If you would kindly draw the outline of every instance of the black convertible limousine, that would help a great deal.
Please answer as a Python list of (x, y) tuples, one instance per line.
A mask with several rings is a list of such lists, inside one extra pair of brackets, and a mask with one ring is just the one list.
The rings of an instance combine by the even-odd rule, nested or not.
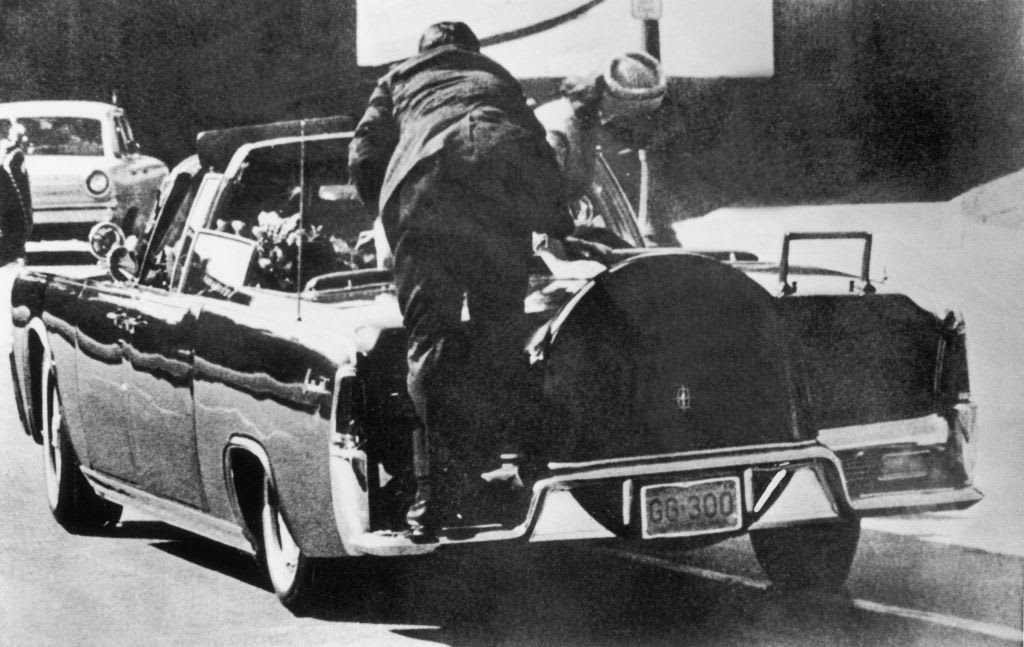
[[(699, 546), (747, 533), (769, 578), (782, 586), (840, 587), (849, 573), (864, 516), (970, 507), (982, 497), (973, 485), (976, 432), (967, 372), (964, 323), (955, 312), (932, 312), (870, 277), (871, 235), (862, 232), (790, 234), (783, 243), (780, 262), (767, 262), (738, 251), (715, 252), (646, 247), (630, 203), (603, 159), (581, 215), (582, 226), (618, 243), (605, 259), (570, 258), (540, 244), (525, 306), (530, 324), (520, 337), (533, 379), (528, 434), (546, 448), (546, 460), (519, 496), (450, 514), (435, 544), (414, 544), (404, 535), (402, 515), (412, 493), (410, 436), (417, 422), (405, 390), (405, 339), (390, 272), (374, 264), (370, 221), (346, 176), (348, 125), (330, 118), (200, 134), (196, 153), (167, 177), (147, 235), (131, 247), (113, 225), (100, 225), (91, 241), (104, 261), (84, 280), (25, 268), (13, 283), (11, 367), (24, 431), (42, 447), (48, 503), (58, 523), (70, 532), (96, 533), (117, 523), (123, 506), (133, 506), (178, 527), (255, 554), (282, 602), (298, 610), (322, 594), (321, 584), (363, 556), (410, 556), (476, 543), (567, 541), (639, 543), (676, 549)], [(789, 242), (841, 237), (864, 246), (862, 272), (853, 274), (789, 264)]]

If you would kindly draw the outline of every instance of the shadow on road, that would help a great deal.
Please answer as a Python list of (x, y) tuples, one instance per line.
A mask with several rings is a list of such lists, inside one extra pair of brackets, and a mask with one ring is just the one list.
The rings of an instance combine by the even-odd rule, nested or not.
[[(739, 644), (834, 645), (964, 645), (963, 632), (857, 610), (848, 595), (812, 592), (761, 591), (731, 584), (718, 583), (633, 563), (621, 562), (576, 547), (478, 547), (471, 551), (454, 550), (415, 560), (375, 560), (361, 557), (341, 566), (337, 586), (320, 606), (305, 614), (308, 619), (341, 625), (346, 623), (400, 625), (390, 630), (398, 636), (440, 644), (458, 646), (493, 645), (735, 645)], [(159, 550), (270, 593), (254, 558), (196, 537), (187, 536), (154, 544)], [(967, 645), (1001, 644), (974, 635)]]
[(170, 530), (177, 536), (167, 536), (168, 541), (154, 542), (152, 547), (206, 569), (220, 573), (248, 585), (270, 592), (269, 586), (265, 581), (253, 557), (227, 546), (222, 545), (188, 533), (171, 528)]
[(145, 520), (147, 521), (123, 521), (113, 528), (103, 532), (101, 536), (114, 538), (131, 539), (176, 540), (187, 540), (195, 538), (187, 532), (162, 522)]

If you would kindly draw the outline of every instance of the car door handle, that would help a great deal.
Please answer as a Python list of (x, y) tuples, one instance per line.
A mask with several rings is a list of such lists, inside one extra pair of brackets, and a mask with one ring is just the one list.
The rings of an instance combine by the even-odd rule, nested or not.
[(144, 318), (131, 316), (126, 315), (117, 326), (129, 334), (133, 334), (137, 328), (145, 327), (148, 324)]
[(106, 318), (114, 323), (115, 328), (123, 331), (128, 334), (134, 333), (137, 328), (144, 327), (148, 324), (144, 318), (132, 316), (121, 310), (116, 312), (111, 312), (106, 314)]

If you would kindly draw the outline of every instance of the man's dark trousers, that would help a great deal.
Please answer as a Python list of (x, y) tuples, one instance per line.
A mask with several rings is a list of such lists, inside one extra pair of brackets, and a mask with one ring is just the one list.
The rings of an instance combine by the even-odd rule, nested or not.
[[(472, 183), (463, 183), (452, 177), (452, 168), (437, 161), (422, 165), (407, 178), (400, 190), (400, 208), (434, 211), (425, 221), (451, 223), (448, 228), (407, 228), (396, 235), (394, 268), (399, 304), (408, 335), (408, 389), (415, 408), (435, 444), (434, 456), (447, 455), (451, 460), (434, 466), (434, 486), (454, 488), (479, 482), (481, 472), (494, 467), (499, 453), (515, 447), (517, 416), (526, 378), (524, 299), (528, 291), (531, 236), (528, 230), (497, 232), (474, 226), (479, 211), (514, 210), (516, 203)], [(420, 489), (430, 485), (426, 446), (420, 447), (416, 469)], [(459, 492), (444, 492), (449, 503)], [(468, 310), (469, 322), (463, 322), (463, 306)]]

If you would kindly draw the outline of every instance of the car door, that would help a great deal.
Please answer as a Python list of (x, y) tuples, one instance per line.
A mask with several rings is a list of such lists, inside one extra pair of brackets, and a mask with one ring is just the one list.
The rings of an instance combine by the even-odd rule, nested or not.
[(91, 468), (130, 482), (135, 482), (135, 463), (129, 436), (126, 393), (128, 389), (125, 368), (123, 364), (125, 337), (122, 322), (133, 296), (130, 291), (110, 280), (96, 280), (86, 284), (79, 298), (80, 309), (76, 330), (76, 341), (79, 351), (77, 362), (77, 376), (81, 419), (88, 438), (88, 461)]
[(127, 430), (136, 470), (136, 482), (148, 492), (200, 508), (205, 507), (197, 457), (192, 394), (192, 354), (198, 305), (193, 298), (163, 289), (140, 286), (135, 288), (137, 298), (123, 305), (119, 311), (126, 385), (124, 407)]
[(168, 195), (153, 232), (154, 239), (140, 265), (139, 281), (119, 282), (108, 279), (87, 283), (81, 296), (82, 311), (77, 333), (80, 350), (78, 372), (83, 424), (97, 439), (88, 446), (91, 467), (138, 485), (155, 494), (200, 507), (204, 504), (198, 477), (191, 392), (192, 342), (196, 312), (192, 310), (193, 299), (169, 288), (164, 257), (178, 247), (191, 204), (192, 182), (173, 183), (170, 189), (186, 195)]
[(202, 509), (206, 509), (197, 454), (193, 396), (193, 351), (196, 321), (201, 307), (199, 300), (171, 288), (167, 270), (168, 257), (181, 242), (202, 173), (191, 167), (182, 170), (179, 177), (168, 185), (152, 231), (152, 238), (139, 265), (138, 280), (128, 289), (134, 298), (120, 303), (116, 316), (119, 325), (126, 395), (121, 407), (125, 418), (124, 425), (134, 461), (136, 482), (150, 493)]

